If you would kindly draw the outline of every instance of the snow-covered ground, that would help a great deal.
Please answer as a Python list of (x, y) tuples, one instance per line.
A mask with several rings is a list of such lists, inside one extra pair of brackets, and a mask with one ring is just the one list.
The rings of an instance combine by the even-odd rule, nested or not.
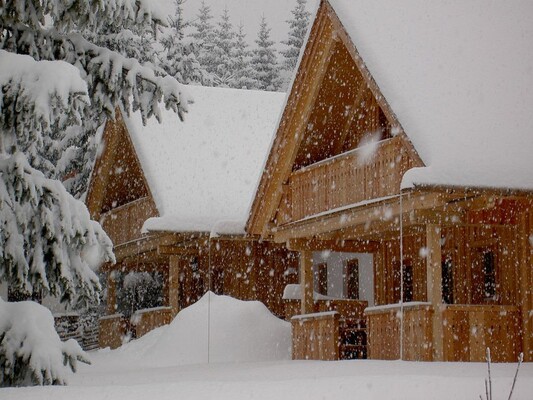
[[(481, 363), (428, 363), (362, 360), (331, 362), (289, 360), (288, 324), (273, 317), (262, 303), (239, 301), (228, 297), (209, 294), (183, 312), (168, 326), (160, 328), (113, 351), (106, 349), (91, 353), (93, 366), (82, 365), (78, 373), (71, 377), (69, 387), (40, 387), (0, 389), (0, 400), (48, 399), (65, 400), (127, 399), (132, 400), (191, 399), (269, 399), (282, 400), (365, 399), (390, 400), (397, 399), (424, 400), (477, 399), (484, 391), (485, 365)], [(507, 399), (515, 368), (513, 364), (496, 364), (492, 367), (494, 400)], [(531, 400), (533, 396), (533, 362), (522, 365), (513, 400)], [(209, 330), (211, 338), (209, 348), (211, 363), (207, 363), (207, 314), (210, 318)]]
[[(484, 390), (485, 365), (460, 363), (429, 363), (373, 361), (366, 360), (331, 362), (305, 361), (286, 361), (246, 363), (221, 363), (147, 368), (141, 364), (120, 363), (118, 355), (113, 364), (107, 365), (109, 353), (93, 353), (93, 366), (83, 367), (71, 380), (71, 385), (64, 387), (45, 387), (0, 389), (0, 399), (5, 400), (45, 399), (66, 400), (126, 399), (131, 400), (194, 399), (272, 399), (279, 400), (316, 399), (355, 400), (366, 399), (391, 400), (395, 399), (426, 400), (478, 399)], [(493, 364), (493, 384), (494, 400), (507, 399), (514, 371), (514, 365)], [(533, 396), (533, 363), (523, 364), (515, 390), (513, 400), (531, 400)]]

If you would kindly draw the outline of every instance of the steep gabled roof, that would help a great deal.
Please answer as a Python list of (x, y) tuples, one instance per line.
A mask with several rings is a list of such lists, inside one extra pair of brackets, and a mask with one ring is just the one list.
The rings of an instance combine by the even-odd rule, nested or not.
[(101, 139), (99, 151), (91, 176), (86, 199), (86, 203), (93, 219), (100, 219), (101, 215), (113, 209), (139, 199), (152, 197), (149, 186), (144, 176), (143, 169), (123, 121), (122, 114), (117, 110), (115, 121), (108, 121), (100, 127), (96, 136)]
[(252, 233), (265, 233), (282, 197), (283, 187), (296, 162), (300, 147), (305, 146), (304, 136), (310, 133), (305, 127), (311, 108), (302, 101), (314, 102), (319, 96), (319, 86), (323, 84), (328, 62), (338, 41), (346, 45), (365, 81), (393, 129), (403, 136), (408, 147), (412, 144), (420, 156), (423, 167), (410, 170), (404, 175), (402, 187), (427, 185), (516, 189), (533, 190), (533, 119), (530, 114), (533, 106), (533, 27), (530, 22), (533, 6), (532, 2), (518, 2), (511, 7), (506, 2), (409, 0), (398, 2), (383, 0), (323, 0), (318, 8), (272, 148), (252, 207), (246, 230)]
[(215, 230), (219, 233), (243, 233), (249, 207), (265, 156), (270, 145), (284, 97), (281, 93), (189, 86), (187, 90), (194, 100), (182, 123), (172, 111), (162, 111), (162, 124), (150, 119), (144, 127), (139, 113), (134, 113), (129, 117), (124, 117), (124, 121), (134, 146), (160, 216), (147, 222), (144, 228), (150, 230), (183, 231), (210, 231)]
[(384, 96), (427, 167), (410, 171), (404, 178), (404, 187), (418, 184), (508, 188), (517, 189), (533, 189), (533, 119), (533, 26), (531, 22), (533, 3), (529, 1), (514, 2), (473, 0), (463, 1), (409, 0), (394, 2), (383, 0), (329, 0)]

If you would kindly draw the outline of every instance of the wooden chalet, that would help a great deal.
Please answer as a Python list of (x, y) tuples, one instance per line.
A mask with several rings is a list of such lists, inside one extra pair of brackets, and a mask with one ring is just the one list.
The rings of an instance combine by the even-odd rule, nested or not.
[[(283, 317), (282, 291), (287, 283), (297, 283), (298, 260), (293, 253), (276, 243), (255, 240), (243, 234), (247, 214), (284, 98), (283, 94), (227, 89), (191, 87), (187, 90), (195, 100), (183, 124), (173, 112), (162, 111), (163, 122), (149, 121), (144, 126), (138, 112), (126, 117), (118, 113), (116, 120), (107, 122), (103, 131), (102, 146), (91, 180), (86, 202), (93, 218), (99, 220), (113, 242), (117, 263), (103, 267), (107, 277), (107, 315), (100, 321), (100, 347), (118, 347), (127, 333), (138, 337), (158, 326), (168, 323), (183, 308), (195, 302), (208, 290), (246, 300), (260, 300), (276, 315)], [(123, 296), (130, 272), (144, 272), (162, 281), (157, 300), (148, 305), (140, 301), (134, 303)]]
[[(293, 318), (293, 358), (332, 359), (357, 355), (375, 359), (485, 361), (485, 348), (491, 347), (493, 361), (515, 361), (521, 351), (526, 361), (533, 361), (533, 121), (530, 114), (533, 106), (533, 32), (526, 16), (531, 14), (531, 4), (509, 7), (503, 2), (489, 4), (475, 0), (469, 2), (321, 0), (251, 209), (246, 232), (284, 245), (300, 254), (300, 296), (294, 296), (302, 314)], [(361, 299), (361, 274), (370, 274), (371, 295)], [(328, 300), (334, 288), (341, 300), (317, 301), (313, 291), (319, 291)], [(352, 253), (333, 269), (330, 259)], [(334, 287), (328, 280), (340, 276), (342, 281)], [(363, 254), (372, 261), (357, 264)]]

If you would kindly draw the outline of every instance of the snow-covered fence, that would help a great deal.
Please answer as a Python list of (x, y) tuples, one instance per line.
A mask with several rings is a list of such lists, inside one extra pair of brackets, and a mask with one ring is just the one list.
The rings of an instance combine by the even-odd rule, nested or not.
[(76, 340), (83, 350), (91, 350), (99, 347), (98, 339), (99, 335), (99, 326), (90, 318), (85, 318), (84, 316), (77, 313), (56, 313), (54, 316), (55, 329), (62, 341), (72, 339)]
[(81, 345), (83, 336), (82, 331), (80, 324), (80, 317), (78, 313), (66, 313), (62, 314), (54, 314), (54, 318), (55, 328), (61, 340), (65, 341), (69, 339), (74, 339)]
[[(383, 306), (369, 307), (365, 310), (368, 320), (369, 358), (394, 360), (400, 358), (401, 316), (401, 304), (392, 304)], [(431, 361), (433, 357), (432, 337), (433, 333), (432, 325), (433, 315), (433, 309), (430, 303), (422, 302), (412, 302), (403, 304), (403, 359), (417, 361)]]
[(336, 360), (340, 359), (339, 324), (340, 315), (335, 311), (316, 313), (293, 316), (291, 320), (292, 326), (292, 358), (296, 360), (299, 359), (324, 360)]
[(158, 327), (169, 324), (172, 317), (172, 312), (171, 307), (156, 307), (154, 308), (139, 310), (134, 313), (131, 318), (131, 325), (134, 329), (136, 339), (144, 335), (150, 331)]

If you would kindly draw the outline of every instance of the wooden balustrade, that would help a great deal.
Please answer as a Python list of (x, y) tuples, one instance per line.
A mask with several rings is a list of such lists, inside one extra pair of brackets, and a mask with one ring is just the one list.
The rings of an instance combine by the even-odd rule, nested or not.
[(448, 305), (443, 313), (444, 335), (444, 360), (449, 361), (466, 361), (483, 362), (486, 358), (486, 348), (490, 347), (492, 360), (496, 362), (513, 362), (517, 360), (520, 349), (520, 315), (519, 308), (514, 306), (484, 305)]
[(295, 316), (291, 319), (292, 327), (292, 358), (295, 360), (338, 360), (340, 356), (339, 331), (339, 314), (334, 311), (329, 312), (301, 315)]
[(367, 200), (385, 197), (398, 193), (403, 174), (414, 165), (413, 161), (403, 149), (403, 144), (399, 136), (376, 143), (377, 147), (373, 153), (368, 155), (368, 148), (359, 148), (332, 158), (308, 166), (292, 173), (289, 180), (288, 195), (291, 205), (280, 217), (283, 223), (299, 220), (326, 211)]
[[(376, 359), (396, 360), (400, 358), (400, 308), (399, 304), (367, 308), (365, 311), (368, 323), (369, 358)], [(404, 303), (403, 320), (404, 331), (403, 340), (403, 360), (432, 361), (432, 320), (433, 310), (429, 303)]]
[(135, 330), (135, 337), (138, 338), (158, 327), (169, 324), (172, 318), (171, 307), (158, 307), (156, 308), (139, 310), (134, 313), (131, 318), (131, 323)]
[(122, 314), (115, 314), (102, 317), (99, 321), (99, 347), (102, 348), (110, 347), (112, 349), (118, 348), (122, 345), (123, 339), (126, 334), (126, 321)]
[(102, 215), (101, 222), (104, 229), (116, 246), (141, 237), (141, 230), (144, 223), (147, 219), (158, 215), (157, 210), (154, 204), (149, 198), (145, 197), (116, 208)]

